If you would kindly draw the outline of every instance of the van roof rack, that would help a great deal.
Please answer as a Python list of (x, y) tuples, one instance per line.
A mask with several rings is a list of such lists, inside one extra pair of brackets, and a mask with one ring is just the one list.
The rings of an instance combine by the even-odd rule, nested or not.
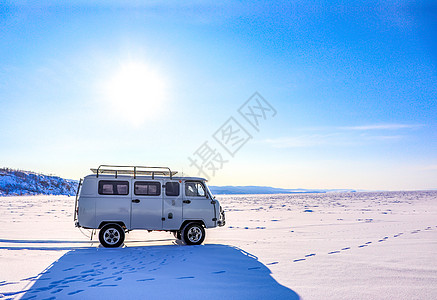
[(151, 175), (153, 180), (155, 175), (169, 176), (172, 180), (173, 175), (177, 174), (177, 171), (172, 171), (167, 167), (158, 167), (136, 166), (131, 166), (109, 165), (100, 165), (97, 169), (93, 168), (89, 169), (94, 173), (95, 173), (97, 178), (101, 174), (114, 174), (117, 179), (117, 175), (133, 175), (135, 179), (137, 175)]

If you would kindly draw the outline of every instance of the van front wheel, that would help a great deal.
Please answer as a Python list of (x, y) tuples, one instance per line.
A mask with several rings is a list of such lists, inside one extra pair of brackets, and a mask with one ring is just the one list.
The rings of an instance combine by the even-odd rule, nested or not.
[(204, 241), (205, 237), (205, 231), (202, 225), (198, 223), (189, 223), (183, 228), (182, 232), (182, 236), (183, 242), (187, 245), (198, 245), (202, 243)]
[(99, 236), (99, 240), (103, 247), (111, 248), (118, 247), (122, 245), (124, 241), (125, 235), (123, 228), (120, 225), (113, 223), (109, 224), (107, 224), (100, 229)]

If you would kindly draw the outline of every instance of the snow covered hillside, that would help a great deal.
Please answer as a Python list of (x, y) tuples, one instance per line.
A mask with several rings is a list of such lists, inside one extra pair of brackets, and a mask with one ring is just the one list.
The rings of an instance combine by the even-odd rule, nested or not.
[(268, 195), (237, 195), (217, 197), (226, 210), (227, 222), (225, 227), (209, 229), (203, 246), (184, 246), (169, 233), (163, 232), (132, 231), (127, 234), (124, 247), (112, 249), (102, 248), (94, 235), (91, 241), (73, 226), (74, 197), (61, 196), (32, 196), (0, 197), (0, 298), (11, 299), (248, 299), (437, 299), (437, 206), (437, 191), (393, 192)]
[(75, 195), (78, 182), (75, 180), (71, 180), (65, 179), (55, 176), (44, 175), (29, 171), (16, 170), (8, 168), (0, 168), (0, 196), (15, 195)]

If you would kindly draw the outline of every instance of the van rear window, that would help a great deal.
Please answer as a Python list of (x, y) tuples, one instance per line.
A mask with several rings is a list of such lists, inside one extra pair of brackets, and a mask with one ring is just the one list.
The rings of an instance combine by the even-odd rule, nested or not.
[(127, 181), (116, 181), (102, 180), (100, 181), (99, 182), (98, 193), (101, 195), (128, 195), (129, 193), (129, 182)]
[(161, 187), (159, 182), (152, 182), (140, 181), (136, 181), (134, 185), (134, 191), (135, 195), (160, 196)]

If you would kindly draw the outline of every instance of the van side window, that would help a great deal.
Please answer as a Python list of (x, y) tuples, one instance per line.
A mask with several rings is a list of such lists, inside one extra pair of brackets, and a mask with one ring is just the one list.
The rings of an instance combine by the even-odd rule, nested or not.
[(190, 196), (205, 197), (206, 194), (203, 185), (199, 182), (185, 182), (185, 194), (186, 196)]
[(118, 181), (100, 180), (99, 183), (98, 189), (98, 193), (101, 195), (128, 195), (129, 193), (129, 182), (127, 181)]
[(135, 195), (136, 195), (159, 196), (161, 192), (161, 186), (159, 182), (157, 182), (137, 181), (134, 185), (134, 191)]
[(166, 194), (166, 196), (179, 196), (179, 182), (167, 182), (165, 186)]

